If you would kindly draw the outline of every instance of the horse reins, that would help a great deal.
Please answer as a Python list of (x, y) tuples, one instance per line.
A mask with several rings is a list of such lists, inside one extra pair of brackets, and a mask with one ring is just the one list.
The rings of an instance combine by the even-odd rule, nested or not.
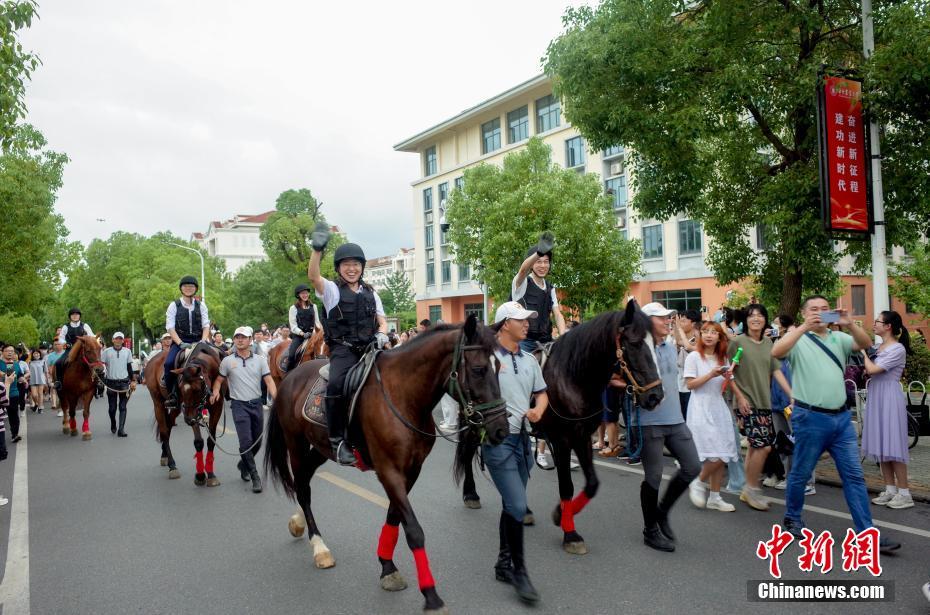
[(644, 386), (639, 385), (632, 373), (629, 369), (623, 355), (622, 342), (622, 328), (616, 338), (616, 350), (617, 364), (628, 379), (628, 390), (631, 390), (637, 397), (654, 388), (662, 385), (661, 377), (652, 382)]

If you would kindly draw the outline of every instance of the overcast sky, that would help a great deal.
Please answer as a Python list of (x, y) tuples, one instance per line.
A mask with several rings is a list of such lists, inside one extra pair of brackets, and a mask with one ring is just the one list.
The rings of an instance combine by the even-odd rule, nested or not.
[(560, 32), (564, 7), (585, 3), (578, 0), (509, 0), (362, 2), (241, 1), (237, 0), (133, 1), (40, 0), (40, 19), (22, 36), (25, 47), (40, 54), (42, 62), (27, 90), (28, 120), (44, 132), (52, 148), (70, 156), (57, 204), (75, 238), (85, 243), (119, 229), (146, 234), (167, 229), (187, 239), (193, 231), (205, 231), (210, 220), (271, 210), (278, 195), (286, 189), (307, 187), (324, 203), (324, 213), (374, 258), (413, 244), (411, 182), (419, 175), (417, 155), (394, 152), (392, 145), (541, 72), (540, 60), (549, 41)]

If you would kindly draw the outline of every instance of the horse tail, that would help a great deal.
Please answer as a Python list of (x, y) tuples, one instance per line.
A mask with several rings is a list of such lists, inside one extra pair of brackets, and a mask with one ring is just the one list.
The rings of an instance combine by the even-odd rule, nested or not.
[(480, 444), (478, 439), (471, 429), (469, 429), (461, 433), (456, 448), (453, 465), (453, 478), (455, 485), (458, 485), (464, 477), (467, 469), (473, 462)]
[(280, 405), (276, 402), (272, 406), (269, 416), (266, 438), (264, 464), (266, 480), (270, 477), (275, 484), (280, 484), (284, 489), (287, 496), (293, 500), (295, 496), (295, 483), (288, 459), (288, 451), (285, 439), (284, 430), (279, 417)]

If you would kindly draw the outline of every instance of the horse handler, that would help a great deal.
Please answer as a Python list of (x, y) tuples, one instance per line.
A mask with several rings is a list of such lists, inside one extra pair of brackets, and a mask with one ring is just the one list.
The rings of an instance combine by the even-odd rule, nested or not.
[(241, 459), (237, 465), (243, 481), (252, 481), (252, 492), (262, 493), (262, 483), (256, 467), (255, 456), (260, 448), (263, 429), (262, 398), (261, 383), (264, 382), (272, 398), (276, 397), (276, 386), (271, 376), (267, 360), (264, 356), (253, 353), (251, 349), (253, 331), (249, 326), (236, 328), (233, 340), (236, 351), (223, 359), (219, 367), (219, 374), (214, 382), (210, 403), (214, 403), (219, 399), (222, 383), (228, 379), (232, 413), (238, 437)]
[[(498, 446), (482, 445), (483, 458), (494, 483), (502, 497), (503, 505), (500, 521), (500, 549), (495, 571), (495, 579), (512, 584), (521, 600), (533, 604), (539, 600), (539, 594), (530, 582), (525, 561), (523, 520), (527, 512), (526, 486), (533, 463), (533, 455), (525, 419), (536, 422), (541, 418), (548, 405), (546, 387), (539, 364), (533, 356), (521, 349), (520, 342), (526, 339), (530, 324), (529, 319), (537, 318), (537, 313), (523, 308), (519, 303), (513, 301), (502, 304), (496, 311), (495, 325), (499, 346), (495, 354), (500, 366), (498, 375), (502, 397), (506, 400), (510, 435)], [(530, 408), (534, 395), (536, 399), (534, 407)]]
[[(133, 369), (131, 351), (123, 346), (125, 338), (123, 332), (115, 332), (112, 337), (112, 346), (105, 349), (101, 355), (101, 360), (106, 368), (105, 385), (107, 389), (108, 408), (110, 420), (111, 433), (118, 434), (118, 437), (127, 437), (125, 426), (127, 414), (127, 404), (130, 393), (135, 391), (137, 384), (137, 375)], [(117, 406), (119, 411), (119, 422), (118, 429), (116, 420)]]

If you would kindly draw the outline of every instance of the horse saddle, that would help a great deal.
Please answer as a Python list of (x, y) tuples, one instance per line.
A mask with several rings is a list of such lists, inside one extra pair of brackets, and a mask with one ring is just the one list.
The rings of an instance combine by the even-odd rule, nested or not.
[[(295, 366), (300, 364), (303, 356), (307, 349), (309, 344), (310, 338), (305, 338), (298, 348), (295, 353)], [(281, 354), (278, 363), (278, 367), (282, 373), (286, 373), (288, 364), (288, 352), (286, 351)]]
[[(367, 352), (349, 371), (346, 376), (343, 395), (351, 400), (349, 407), (347, 424), (351, 424), (361, 387), (368, 377), (381, 350), (374, 349)], [(329, 379), (329, 362), (320, 368), (318, 376), (307, 396), (303, 405), (303, 415), (305, 419), (313, 423), (324, 426), (326, 425), (323, 403)]]

